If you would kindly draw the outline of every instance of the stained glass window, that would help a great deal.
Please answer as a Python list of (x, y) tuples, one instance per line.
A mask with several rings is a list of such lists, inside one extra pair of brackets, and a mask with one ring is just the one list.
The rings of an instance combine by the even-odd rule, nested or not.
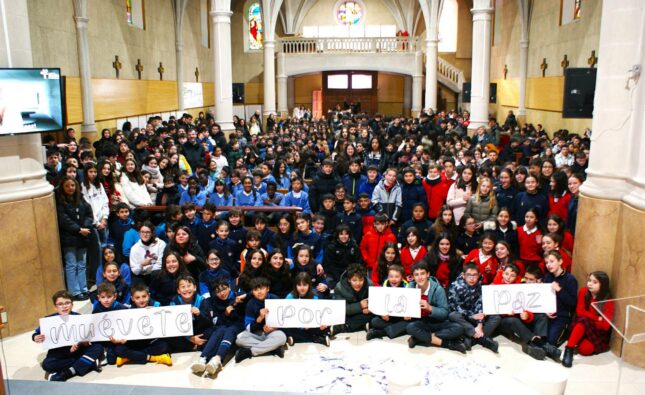
[(259, 2), (254, 2), (249, 6), (248, 13), (249, 34), (248, 38), (249, 44), (249, 49), (254, 50), (263, 49), (263, 26), (261, 8)]
[(364, 9), (362, 5), (358, 2), (354, 1), (345, 1), (339, 5), (336, 11), (336, 19), (339, 24), (344, 25), (355, 25), (361, 23), (364, 16)]

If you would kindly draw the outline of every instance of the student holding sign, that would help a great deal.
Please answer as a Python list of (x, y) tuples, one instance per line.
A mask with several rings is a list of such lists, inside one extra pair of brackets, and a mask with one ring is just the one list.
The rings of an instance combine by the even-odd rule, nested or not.
[[(101, 371), (99, 357), (103, 355), (103, 346), (97, 343), (79, 343), (70, 347), (66, 346), (57, 348), (49, 349), (46, 357), (42, 363), (42, 368), (47, 372), (46, 377), (48, 381), (65, 381), (77, 375), (83, 376), (92, 370)], [(73, 297), (66, 291), (57, 291), (52, 297), (52, 301), (57, 312), (49, 316), (61, 315), (59, 316), (78, 315), (78, 313), (72, 311), (73, 307)], [(41, 343), (45, 341), (45, 334), (41, 334), (39, 326), (32, 335), (32, 340), (37, 343)]]
[(552, 284), (552, 288), (556, 293), (557, 309), (556, 313), (547, 314), (549, 319), (548, 343), (557, 347), (565, 341), (565, 335), (574, 313), (577, 301), (578, 283), (574, 276), (568, 272), (563, 267), (563, 260), (562, 256), (558, 251), (552, 250), (545, 254), (545, 261), (547, 272), (544, 282)]
[[(326, 325), (322, 325), (318, 328), (289, 328), (285, 329), (287, 336), (287, 343), (292, 347), (294, 343), (307, 342), (311, 342), (320, 344), (330, 347), (330, 340), (328, 334), (329, 331)], [(296, 275), (292, 292), (287, 295), (286, 299), (310, 299), (317, 300), (318, 296), (314, 292), (312, 288), (313, 281), (311, 275), (306, 272), (301, 272)]]
[(368, 301), (368, 288), (374, 284), (367, 278), (366, 270), (364, 266), (357, 264), (352, 264), (348, 268), (341, 276), (334, 290), (334, 299), (346, 301), (346, 320), (344, 325), (336, 325), (331, 328), (330, 336), (343, 332), (356, 332), (365, 329), (367, 324), (371, 321), (372, 315), (369, 310)]
[[(371, 321), (369, 331), (368, 329), (366, 336), (366, 340), (381, 338), (387, 335), (391, 339), (404, 335), (408, 324), (411, 320), (411, 317), (392, 317), (388, 315), (374, 317)], [(399, 265), (393, 265), (388, 268), (387, 280), (383, 283), (383, 287), (407, 288), (408, 283), (404, 278), (405, 272), (403, 267)]]
[(451, 284), (448, 298), (451, 311), (449, 315), (450, 321), (455, 322), (463, 327), (466, 335), (465, 340), (466, 349), (470, 349), (472, 343), (478, 344), (496, 353), (498, 352), (498, 343), (492, 339), (492, 335), (499, 324), (501, 320), (500, 315), (489, 315), (487, 316), (483, 314), (481, 282), (481, 275), (479, 266), (475, 262), (470, 262), (464, 265), (463, 272), (461, 276)]
[(410, 336), (408, 343), (410, 348), (420, 345), (428, 346), (432, 345), (466, 353), (466, 347), (459, 339), (465, 331), (459, 324), (448, 321), (449, 307), (445, 292), (436, 278), (430, 276), (429, 268), (424, 262), (414, 264), (412, 271), (415, 280), (408, 286), (421, 289), (421, 319), (408, 324), (406, 330)]

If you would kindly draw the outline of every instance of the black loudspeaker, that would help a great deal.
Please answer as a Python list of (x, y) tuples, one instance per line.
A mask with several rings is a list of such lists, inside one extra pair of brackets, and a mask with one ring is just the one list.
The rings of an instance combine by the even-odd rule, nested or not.
[[(462, 90), (462, 103), (471, 103), (471, 82), (464, 82)], [(489, 103), (496, 103), (497, 91), (497, 83), (490, 83), (490, 90), (489, 95), (490, 93)]]
[(562, 118), (592, 118), (593, 114), (597, 70), (590, 68), (566, 68), (564, 75), (565, 79), (564, 84), (564, 92)]
[(244, 103), (244, 83), (233, 83), (232, 92), (233, 90), (233, 103), (240, 104)]
[(469, 82), (465, 82), (463, 83), (462, 94), (462, 102), (465, 103), (470, 103), (471, 99), (471, 83)]

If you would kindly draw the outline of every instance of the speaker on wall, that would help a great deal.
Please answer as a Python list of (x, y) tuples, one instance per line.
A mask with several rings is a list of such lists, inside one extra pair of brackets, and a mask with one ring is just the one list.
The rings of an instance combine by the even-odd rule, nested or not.
[(562, 118), (592, 118), (593, 114), (596, 79), (596, 69), (588, 68), (566, 68), (564, 75), (565, 79), (564, 84), (564, 92)]
[(240, 104), (244, 103), (244, 83), (233, 83), (233, 103)]
[[(462, 90), (462, 103), (471, 103), (471, 82), (464, 82)], [(490, 103), (496, 103), (497, 91), (497, 83), (490, 83), (489, 100)]]

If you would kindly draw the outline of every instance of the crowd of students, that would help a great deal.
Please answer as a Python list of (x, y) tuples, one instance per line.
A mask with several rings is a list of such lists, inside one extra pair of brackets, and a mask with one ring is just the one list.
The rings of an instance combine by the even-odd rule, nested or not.
[[(571, 367), (575, 349), (584, 356), (608, 350), (610, 325), (590, 304), (609, 299), (609, 279), (604, 272), (592, 272), (581, 289), (571, 271), (579, 186), (584, 183), (590, 140), (562, 129), (549, 137), (539, 124), (518, 126), (510, 116), (502, 129), (494, 119), (467, 137), (468, 113), (423, 114), (417, 119), (331, 112), (322, 120), (269, 118), (264, 129), (259, 114), (252, 116), (249, 129), (243, 120), (236, 120), (236, 130), (227, 138), (213, 119), (201, 113), (196, 120), (186, 113), (179, 120), (152, 117), (144, 129), (131, 129), (127, 123), (113, 134), (107, 128), (93, 145), (69, 129), (62, 144), (47, 139), (47, 178), (54, 183), (67, 289), (52, 296), (57, 315), (73, 314), (72, 301), (92, 299), (94, 313), (147, 306), (191, 304), (194, 333), (193, 337), (130, 341), (114, 338), (103, 344), (84, 344), (50, 350), (43, 366), (51, 380), (64, 380), (100, 367), (102, 358), (111, 364), (156, 362), (171, 365), (170, 352), (201, 351), (191, 368), (194, 373), (216, 374), (234, 348), (236, 361), (267, 354), (283, 356), (285, 345), (309, 341), (328, 346), (336, 333), (366, 330), (366, 340), (407, 335), (410, 348), (420, 345), (441, 347), (465, 353), (477, 344), (497, 353), (499, 334), (518, 340), (527, 354), (541, 360), (547, 357)], [(266, 298), (345, 299), (347, 323), (331, 327), (279, 329), (266, 326)], [(509, 315), (483, 315), (481, 285), (550, 282), (557, 299), (557, 312), (546, 314), (524, 311)], [(368, 288), (372, 286), (421, 288), (421, 318), (376, 316), (369, 309)], [(269, 215), (238, 206), (300, 207), (299, 213), (273, 211)], [(145, 206), (165, 205), (163, 216), (152, 213)], [(612, 303), (605, 303), (604, 315), (612, 317)], [(45, 336), (36, 331), (32, 339), (41, 343)]]

